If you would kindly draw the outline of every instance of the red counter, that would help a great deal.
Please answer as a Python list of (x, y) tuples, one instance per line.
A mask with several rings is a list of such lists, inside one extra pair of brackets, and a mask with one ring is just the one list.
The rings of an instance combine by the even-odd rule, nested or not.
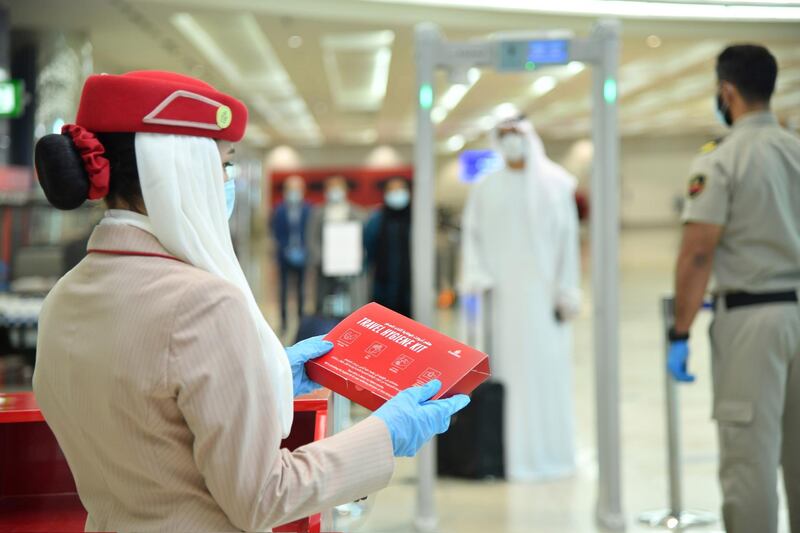
[[(0, 394), (0, 532), (83, 532), (87, 514), (78, 497), (72, 475), (54, 436), (45, 422), (32, 393)], [(328, 407), (328, 391), (296, 399), (294, 422), (290, 436), (281, 444), (286, 448), (293, 449), (324, 437), (326, 432)], [(287, 525), (275, 528), (277, 532), (320, 533), (321, 515), (315, 515)]]

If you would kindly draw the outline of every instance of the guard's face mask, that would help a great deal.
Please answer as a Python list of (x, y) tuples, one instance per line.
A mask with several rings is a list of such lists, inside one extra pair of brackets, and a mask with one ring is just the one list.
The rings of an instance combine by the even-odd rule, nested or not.
[(733, 122), (730, 110), (723, 100), (720, 92), (718, 92), (716, 96), (715, 111), (716, 116), (718, 121), (723, 125), (730, 127)]
[(518, 162), (523, 160), (525, 155), (525, 144), (522, 135), (515, 133), (507, 133), (501, 137), (499, 141), (501, 153), (507, 162)]

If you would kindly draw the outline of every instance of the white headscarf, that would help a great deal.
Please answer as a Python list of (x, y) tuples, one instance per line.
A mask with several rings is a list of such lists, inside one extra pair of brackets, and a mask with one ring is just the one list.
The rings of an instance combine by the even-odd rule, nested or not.
[[(572, 212), (560, 208), (566, 194), (571, 202), (577, 187), (577, 179), (559, 165), (547, 157), (542, 140), (536, 132), (532, 123), (526, 118), (520, 116), (500, 121), (492, 132), (491, 139), (494, 149), (499, 152), (500, 129), (512, 127), (523, 137), (524, 143), (525, 164), (524, 168), (525, 178), (524, 182), (530, 220), (531, 234), (536, 257), (548, 257), (550, 248), (547, 244), (552, 238), (555, 229), (568, 222), (565, 217), (572, 216)], [(556, 298), (563, 306), (578, 311), (580, 304), (580, 291), (576, 288), (558, 288)], [(546, 281), (558, 287), (556, 280), (559, 276), (557, 263), (552, 261), (543, 261), (539, 268)]]
[(293, 387), (291, 369), (283, 346), (262, 315), (233, 249), (227, 218), (222, 164), (217, 145), (212, 139), (201, 137), (136, 132), (135, 145), (137, 165), (144, 202), (153, 234), (170, 253), (192, 265), (227, 280), (237, 286), (245, 296), (253, 323), (258, 332), (262, 355), (267, 360), (270, 380), (277, 399), (284, 437), (290, 432), (293, 415)]

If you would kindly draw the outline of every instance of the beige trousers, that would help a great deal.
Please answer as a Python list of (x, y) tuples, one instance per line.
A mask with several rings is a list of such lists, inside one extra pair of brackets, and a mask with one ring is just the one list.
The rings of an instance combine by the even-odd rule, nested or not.
[(800, 533), (800, 305), (793, 303), (774, 303), (727, 309), (721, 299), (717, 304), (711, 331), (713, 359), (714, 417), (717, 423), (720, 449), (719, 477), (723, 494), (723, 516), (727, 533), (776, 533), (778, 509), (778, 468), (782, 465), (785, 488), (787, 493), (792, 533)]

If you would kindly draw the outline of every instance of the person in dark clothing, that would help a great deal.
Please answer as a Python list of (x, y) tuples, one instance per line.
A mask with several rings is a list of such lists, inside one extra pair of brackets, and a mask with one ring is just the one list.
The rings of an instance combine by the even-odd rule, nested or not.
[(376, 302), (404, 315), (411, 317), (411, 274), (410, 251), (411, 223), (410, 190), (408, 181), (402, 178), (394, 178), (385, 183), (384, 206), (372, 215), (365, 226), (364, 237), (367, 262), (372, 274), (372, 299)]
[(304, 286), (306, 267), (308, 262), (307, 241), (307, 228), (312, 209), (311, 205), (304, 200), (305, 184), (301, 176), (290, 176), (284, 184), (284, 201), (277, 206), (271, 222), (271, 229), (276, 242), (277, 261), (279, 266), (280, 278), (281, 327), (284, 332), (287, 327), (287, 317), (288, 297), (290, 278), (296, 283), (297, 291), (297, 304), (298, 316), (302, 318), (304, 314)]

